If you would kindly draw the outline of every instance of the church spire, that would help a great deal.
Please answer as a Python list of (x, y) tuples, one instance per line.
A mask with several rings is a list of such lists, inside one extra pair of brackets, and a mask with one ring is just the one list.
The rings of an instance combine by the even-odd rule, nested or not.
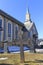
[(29, 21), (30, 20), (30, 16), (29, 9), (28, 7), (26, 14), (26, 21)]
[(29, 9), (28, 8), (26, 13), (28, 14), (29, 13)]

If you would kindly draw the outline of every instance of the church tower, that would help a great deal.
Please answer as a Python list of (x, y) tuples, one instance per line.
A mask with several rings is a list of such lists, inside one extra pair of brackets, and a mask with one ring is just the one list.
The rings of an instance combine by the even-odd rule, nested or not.
[(30, 27), (32, 22), (31, 21), (29, 10), (30, 9), (27, 9), (25, 21), (24, 23), (25, 27), (29, 29), (29, 27)]
[(26, 22), (30, 21), (30, 16), (29, 9), (27, 9), (26, 16), (26, 21), (25, 19)]

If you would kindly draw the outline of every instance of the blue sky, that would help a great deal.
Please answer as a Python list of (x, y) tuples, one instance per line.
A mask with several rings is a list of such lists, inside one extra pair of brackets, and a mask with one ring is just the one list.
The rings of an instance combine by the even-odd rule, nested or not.
[(37, 28), (39, 36), (39, 38), (43, 38), (43, 0), (0, 0), (0, 9), (1, 9), (9, 14), (19, 20), (24, 23), (25, 21), (25, 17), (27, 8), (29, 8), (29, 10), (31, 15), (31, 19), (34, 23), (35, 21), (35, 24)]

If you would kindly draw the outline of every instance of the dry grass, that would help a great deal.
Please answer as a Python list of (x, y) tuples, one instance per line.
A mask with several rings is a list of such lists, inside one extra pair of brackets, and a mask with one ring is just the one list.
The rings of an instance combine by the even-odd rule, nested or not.
[(16, 65), (14, 64), (19, 65), (43, 65), (43, 54), (33, 53), (29, 53), (25, 52), (24, 54), (25, 58), (25, 62), (24, 63), (20, 63), (20, 54), (10, 54), (4, 53), (6, 54), (0, 54), (0, 58), (5, 57), (9, 58), (5, 60), (0, 60), (0, 64), (11, 64)]
[[(21, 62), (20, 61), (20, 55), (18, 54), (0, 54), (0, 58), (4, 57), (2, 58), (7, 57), (9, 59), (4, 60), (0, 60), (0, 64), (13, 64)], [(18, 59), (19, 59), (19, 60), (18, 61)]]

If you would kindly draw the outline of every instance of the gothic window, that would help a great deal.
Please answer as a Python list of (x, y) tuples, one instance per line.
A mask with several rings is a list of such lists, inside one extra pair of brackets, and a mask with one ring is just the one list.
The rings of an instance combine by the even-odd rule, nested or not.
[(2, 24), (2, 19), (0, 19), (0, 42), (1, 40), (1, 36)]
[(16, 39), (18, 39), (18, 26), (16, 26), (15, 29)]
[(4, 17), (4, 40), (6, 40), (6, 19)]
[(2, 19), (0, 19), (0, 32), (2, 28)]
[(11, 37), (11, 25), (12, 24), (8, 23), (8, 37)]

